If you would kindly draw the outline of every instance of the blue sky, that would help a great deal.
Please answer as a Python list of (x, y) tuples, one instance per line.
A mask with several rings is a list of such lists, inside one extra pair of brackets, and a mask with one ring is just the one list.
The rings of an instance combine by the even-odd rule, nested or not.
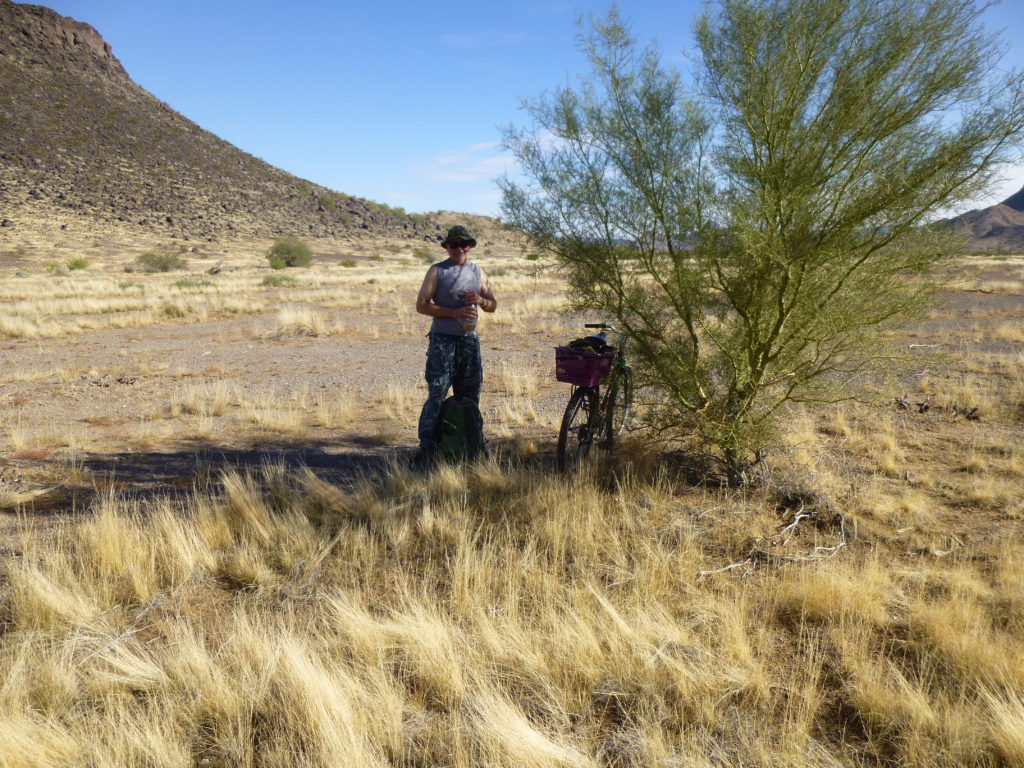
[[(576, 79), (587, 67), (576, 45), (576, 17), (606, 11), (609, 3), (526, 0), (516, 4), (439, 0), (429, 3), (371, 0), (362, 2), (237, 0), (41, 0), (56, 11), (96, 27), (137, 83), (190, 119), (242, 149), (296, 175), (332, 189), (419, 212), (442, 209), (494, 215), (500, 196), (492, 181), (511, 165), (499, 146), (502, 126), (525, 121), (520, 101)], [(692, 21), (704, 6), (701, 0), (636, 0), (619, 4), (639, 40), (656, 40), (666, 59), (683, 66), (692, 47)], [(1011, 33), (1024, 28), (1024, 1), (1006, 0), (984, 15), (989, 28), (1004, 30), (1008, 65), (1024, 67), (1024, 42)], [(1024, 165), (1007, 169), (1008, 181), (977, 207), (1001, 200), (1024, 185)]]

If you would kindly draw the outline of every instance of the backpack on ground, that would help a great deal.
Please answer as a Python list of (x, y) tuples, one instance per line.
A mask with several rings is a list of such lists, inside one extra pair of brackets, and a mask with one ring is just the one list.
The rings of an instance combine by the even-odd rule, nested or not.
[(483, 422), (478, 406), (472, 401), (450, 396), (443, 402), (440, 413), (438, 447), (441, 457), (451, 460), (473, 460), (487, 455), (486, 443), (483, 434)]

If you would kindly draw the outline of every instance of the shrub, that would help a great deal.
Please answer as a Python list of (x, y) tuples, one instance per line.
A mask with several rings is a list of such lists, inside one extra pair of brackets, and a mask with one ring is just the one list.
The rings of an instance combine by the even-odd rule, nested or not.
[(336, 200), (330, 195), (325, 193), (318, 196), (318, 202), (321, 207), (326, 210), (334, 210), (336, 206)]
[(292, 277), (284, 275), (268, 275), (263, 278), (262, 283), (263, 286), (272, 287), (282, 287), (293, 286), (297, 284), (297, 281)]
[(1001, 47), (980, 22), (984, 6), (964, 0), (725, 0), (709, 5), (697, 23), (698, 71), (692, 88), (652, 50), (639, 47), (614, 10), (581, 37), (594, 72), (577, 91), (564, 87), (528, 105), (534, 127), (506, 131), (506, 145), (521, 164), (525, 184), (503, 180), (503, 217), (563, 265), (571, 309), (599, 312), (637, 339), (631, 356), (638, 383), (650, 394), (649, 422), (659, 435), (690, 440), (696, 434), (723, 464), (731, 483), (743, 482), (745, 468), (769, 447), (786, 402), (834, 400), (879, 363), (879, 336), (928, 306), (936, 286), (931, 273), (953, 246), (921, 224), (984, 192), (1001, 163), (1014, 160), (1024, 137), (1024, 75), (998, 73)]
[(91, 261), (87, 258), (83, 257), (76, 257), (67, 262), (67, 269), (72, 271), (79, 270), (85, 270), (91, 265)]
[(339, 262), (340, 266), (347, 268), (357, 267), (357, 262), (352, 259), (345, 259)]
[(189, 279), (182, 279), (171, 283), (173, 287), (181, 289), (193, 289), (211, 286), (213, 283), (209, 281), (205, 280), (194, 281)]
[(163, 306), (162, 310), (165, 315), (172, 318), (182, 318), (187, 316), (187, 309), (179, 304), (169, 303)]
[(286, 236), (276, 239), (267, 257), (271, 267), (275, 269), (281, 269), (287, 267), (309, 267), (313, 261), (312, 250), (307, 244), (295, 237)]
[(529, 253), (524, 255), (524, 259), (531, 261), (536, 261), (540, 259), (540, 254), (534, 253)]
[(151, 251), (142, 254), (136, 258), (136, 262), (143, 271), (152, 273), (159, 272), (166, 272), (186, 269), (188, 265), (188, 260), (179, 255), (165, 251)]

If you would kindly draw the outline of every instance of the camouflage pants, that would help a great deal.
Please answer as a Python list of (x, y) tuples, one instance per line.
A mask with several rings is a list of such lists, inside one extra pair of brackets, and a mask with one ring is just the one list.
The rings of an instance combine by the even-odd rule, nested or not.
[(436, 446), (438, 422), (441, 407), (450, 387), (456, 397), (468, 399), (478, 404), (483, 381), (483, 374), (479, 340), (477, 336), (458, 336), (436, 333), (430, 333), (429, 338), (425, 376), (428, 387), (428, 396), (420, 415), (418, 433), (421, 449), (430, 449)]

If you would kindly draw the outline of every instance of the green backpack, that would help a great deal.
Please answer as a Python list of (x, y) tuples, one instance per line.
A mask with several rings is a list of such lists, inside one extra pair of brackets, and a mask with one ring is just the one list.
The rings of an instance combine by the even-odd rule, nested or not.
[(474, 460), (487, 454), (486, 443), (483, 434), (483, 422), (478, 406), (470, 400), (463, 400), (451, 395), (443, 402), (440, 413), (438, 445), (441, 457), (451, 460)]

